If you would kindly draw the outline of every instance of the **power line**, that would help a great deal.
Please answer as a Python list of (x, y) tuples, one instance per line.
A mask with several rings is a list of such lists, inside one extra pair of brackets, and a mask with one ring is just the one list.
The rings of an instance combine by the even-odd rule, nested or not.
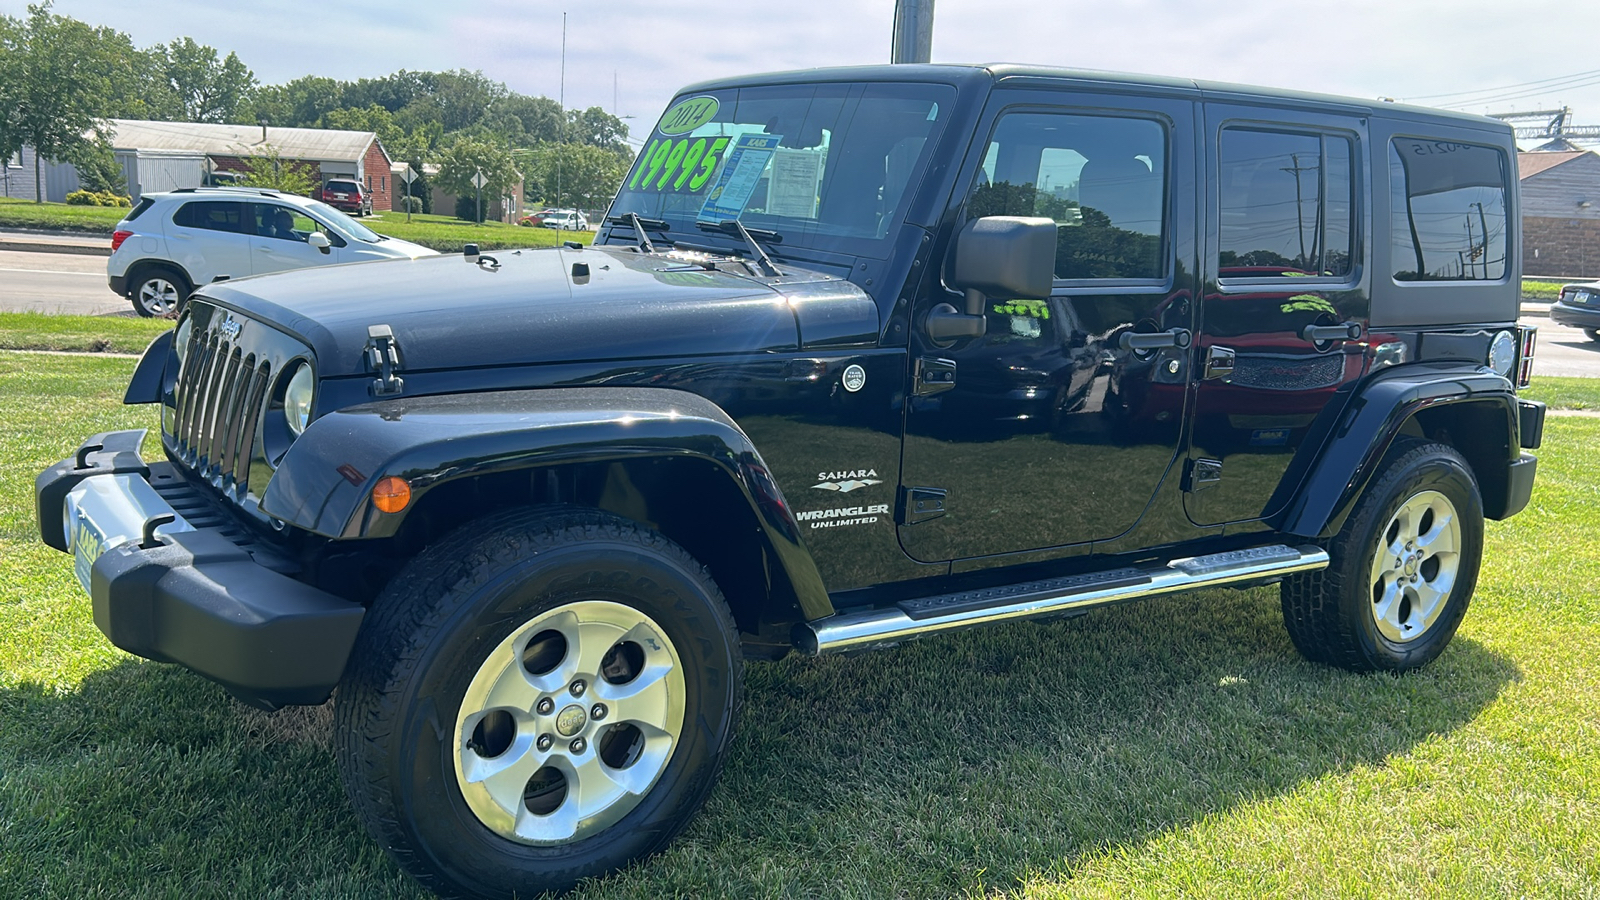
[(1472, 94), (1519, 90), (1535, 85), (1545, 84), (1551, 82), (1583, 78), (1594, 76), (1600, 76), (1600, 69), (1592, 71), (1572, 74), (1490, 88), (1476, 89), (1464, 91), (1442, 93), (1430, 95), (1418, 95), (1406, 98), (1408, 101), (1412, 100), (1431, 99), (1445, 97), (1461, 96)]
[(1544, 95), (1557, 91), (1566, 91), (1600, 84), (1600, 75), (1586, 79), (1563, 84), (1498, 95), (1491, 95), (1464, 101), (1442, 104), (1442, 108), (1459, 109), (1474, 106), (1494, 104)]

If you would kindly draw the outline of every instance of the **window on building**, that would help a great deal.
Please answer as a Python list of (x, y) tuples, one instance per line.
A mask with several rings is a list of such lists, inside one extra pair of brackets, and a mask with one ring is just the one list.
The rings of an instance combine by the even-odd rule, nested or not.
[(6, 160), (6, 168), (22, 168), (22, 155), (20, 150), (19, 150)]
[(1164, 256), (1167, 137), (1162, 124), (1146, 119), (1042, 113), (1012, 113), (1000, 119), (970, 193), (966, 216), (1012, 215), (1049, 217), (1057, 223), (1056, 277), (1060, 279), (1156, 279), (1165, 276)]
[(1495, 148), (1417, 138), (1396, 138), (1391, 142), (1389, 160), (1393, 278), (1401, 281), (1497, 280), (1506, 276), (1508, 260), (1506, 203), (1508, 167), (1503, 153)]
[(1218, 264), (1221, 277), (1342, 277), (1351, 273), (1353, 262), (1354, 220), (1352, 142), (1343, 136), (1231, 128), (1223, 130), (1219, 145), (1220, 183)]

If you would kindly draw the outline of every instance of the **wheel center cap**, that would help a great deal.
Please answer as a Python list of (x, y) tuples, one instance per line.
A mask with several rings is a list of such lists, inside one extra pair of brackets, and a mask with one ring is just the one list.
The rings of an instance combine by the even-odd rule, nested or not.
[(1404, 565), (1404, 571), (1407, 577), (1415, 576), (1418, 571), (1418, 564), (1416, 555), (1411, 555), (1406, 558)]
[(570, 705), (559, 712), (556, 721), (557, 731), (564, 737), (570, 737), (578, 733), (586, 723), (586, 713), (580, 705)]

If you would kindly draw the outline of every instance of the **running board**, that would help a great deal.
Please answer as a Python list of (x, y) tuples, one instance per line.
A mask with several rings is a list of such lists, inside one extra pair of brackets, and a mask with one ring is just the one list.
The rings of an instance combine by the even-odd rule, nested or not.
[(1051, 616), (1129, 600), (1278, 577), (1325, 568), (1330, 558), (1320, 547), (1271, 545), (1175, 560), (1164, 565), (1126, 568), (902, 601), (895, 607), (840, 614), (811, 622), (796, 631), (798, 648), (810, 655), (880, 648), (929, 634), (1006, 621)]

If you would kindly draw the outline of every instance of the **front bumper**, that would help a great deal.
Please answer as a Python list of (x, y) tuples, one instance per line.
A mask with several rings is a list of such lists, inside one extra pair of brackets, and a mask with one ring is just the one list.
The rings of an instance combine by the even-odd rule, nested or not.
[(1552, 304), (1550, 311), (1550, 318), (1554, 323), (1583, 328), (1600, 328), (1600, 308), (1572, 306), (1558, 300)]
[[(99, 554), (90, 560), (86, 551), (74, 553), (84, 567), (96, 625), (118, 647), (144, 658), (179, 664), (217, 682), (246, 703), (266, 707), (324, 702), (341, 676), (365, 612), (364, 608), (262, 565), (222, 527), (196, 527), (164, 500), (191, 490), (170, 463), (145, 464), (137, 454), (143, 430), (99, 434), (85, 442), (76, 454), (40, 474), (36, 480), (36, 512), (42, 540), (69, 553), (81, 542)], [(73, 542), (67, 535), (69, 496), (75, 513)], [(101, 479), (87, 489), (73, 492), (88, 479)]]

